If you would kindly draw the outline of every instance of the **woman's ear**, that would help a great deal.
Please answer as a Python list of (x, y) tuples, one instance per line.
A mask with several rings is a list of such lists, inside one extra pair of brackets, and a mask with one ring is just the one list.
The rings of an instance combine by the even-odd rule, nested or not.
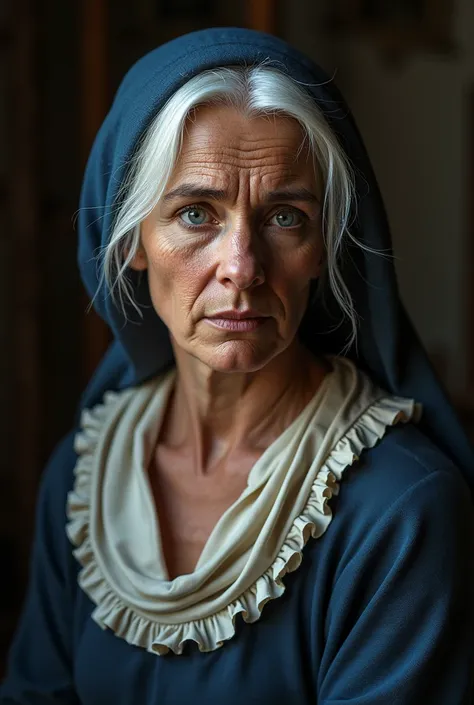
[(139, 245), (137, 251), (131, 261), (129, 265), (133, 270), (138, 271), (144, 271), (148, 268), (148, 264), (147, 260), (146, 253), (142, 245)]

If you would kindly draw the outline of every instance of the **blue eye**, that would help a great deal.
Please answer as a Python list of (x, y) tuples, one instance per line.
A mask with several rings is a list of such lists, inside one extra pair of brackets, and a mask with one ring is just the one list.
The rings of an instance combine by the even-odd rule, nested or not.
[(180, 212), (180, 216), (186, 225), (193, 226), (199, 226), (205, 224), (208, 220), (208, 213), (204, 209), (197, 206), (191, 206)]
[(289, 228), (301, 225), (303, 220), (301, 216), (296, 211), (288, 209), (284, 209), (286, 210), (281, 210), (277, 213), (273, 215), (270, 221), (271, 225), (276, 225), (282, 228)]

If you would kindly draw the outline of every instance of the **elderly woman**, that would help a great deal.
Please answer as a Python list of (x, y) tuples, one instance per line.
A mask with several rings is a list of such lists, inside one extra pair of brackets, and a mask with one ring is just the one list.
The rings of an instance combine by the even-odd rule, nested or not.
[(355, 126), (338, 92), (317, 67), (278, 39), (246, 30), (216, 29), (182, 37), (142, 58), (125, 78), (92, 150), (83, 188), (79, 224), (81, 271), (97, 308), (111, 327), (116, 339), (83, 396), (81, 422), (60, 445), (45, 472), (40, 498), (29, 590), (0, 700), (1, 704), (184, 705), (191, 703), (298, 705), (461, 705), (470, 703), (474, 653), (474, 531), (471, 493), (474, 463), (472, 452), (428, 365), (397, 296), (387, 225), (377, 186)]

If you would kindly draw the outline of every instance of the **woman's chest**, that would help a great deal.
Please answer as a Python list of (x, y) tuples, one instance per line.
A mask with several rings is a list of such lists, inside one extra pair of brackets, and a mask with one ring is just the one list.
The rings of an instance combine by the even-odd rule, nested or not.
[(238, 468), (230, 467), (224, 471), (205, 475), (195, 473), (190, 463), (185, 459), (179, 460), (170, 458), (164, 455), (158, 455), (149, 471), (150, 482), (157, 515), (163, 554), (170, 579), (193, 572), (206, 543), (219, 520), (228, 508), (238, 500), (247, 485), (247, 477), (254, 462), (243, 458)]

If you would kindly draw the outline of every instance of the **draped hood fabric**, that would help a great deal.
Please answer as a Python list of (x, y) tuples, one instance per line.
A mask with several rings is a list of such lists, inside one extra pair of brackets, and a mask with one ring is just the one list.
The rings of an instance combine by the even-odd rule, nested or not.
[[(99, 314), (111, 328), (114, 339), (83, 395), (80, 408), (87, 408), (100, 402), (106, 391), (122, 389), (142, 382), (170, 368), (174, 362), (167, 329), (155, 312), (151, 303), (146, 276), (130, 271), (136, 301), (142, 308), (143, 320), (130, 309), (128, 321), (103, 285), (98, 292), (100, 272), (97, 256), (110, 237), (117, 208), (123, 195), (121, 187), (142, 135), (167, 100), (192, 77), (206, 70), (226, 66), (251, 66), (265, 61), (294, 78), (313, 98), (338, 138), (355, 172), (356, 197), (351, 231), (361, 242), (381, 254), (372, 253), (353, 245), (348, 248), (341, 264), (342, 275), (351, 293), (360, 321), (357, 342), (346, 354), (379, 385), (396, 396), (414, 398), (423, 405), (422, 430), (459, 466), (474, 493), (474, 453), (438, 381), (400, 300), (391, 251), (391, 238), (381, 195), (360, 135), (348, 108), (334, 84), (322, 70), (305, 56), (278, 38), (251, 30), (236, 28), (213, 28), (182, 36), (148, 53), (131, 68), (122, 81), (110, 110), (95, 140), (87, 166), (81, 196), (78, 224), (79, 234), (79, 264), (82, 278)], [(328, 298), (323, 306), (317, 298), (309, 307), (302, 325), (301, 335), (307, 346), (317, 354), (339, 354), (349, 338), (348, 322), (337, 325), (340, 320), (335, 302)]]

